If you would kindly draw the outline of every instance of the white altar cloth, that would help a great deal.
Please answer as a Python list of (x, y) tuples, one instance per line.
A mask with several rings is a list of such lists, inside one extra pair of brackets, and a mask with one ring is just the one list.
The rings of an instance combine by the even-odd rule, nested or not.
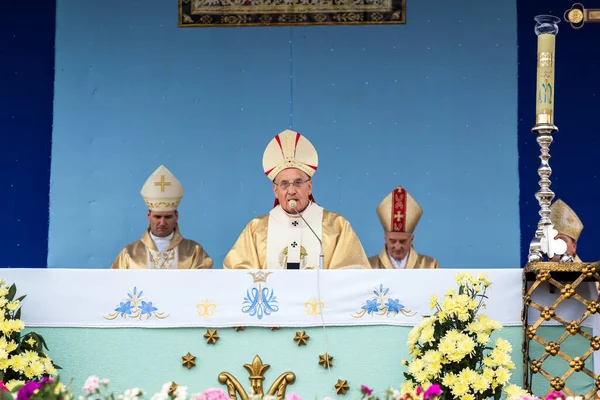
[(267, 271), (249, 270), (104, 270), (82, 269), (5, 269), (0, 276), (9, 283), (16, 283), (19, 296), (25, 294), (22, 317), (27, 327), (95, 327), (99, 328), (130, 327), (150, 328), (263, 326), (282, 327), (387, 325), (412, 326), (418, 323), (424, 315), (432, 314), (428, 302), (433, 292), (441, 299), (448, 289), (457, 289), (454, 277), (459, 271), (477, 275), (483, 272), (493, 284), (488, 290), (485, 313), (505, 326), (520, 326), (522, 307), (522, 269), (496, 269), (380, 270)]

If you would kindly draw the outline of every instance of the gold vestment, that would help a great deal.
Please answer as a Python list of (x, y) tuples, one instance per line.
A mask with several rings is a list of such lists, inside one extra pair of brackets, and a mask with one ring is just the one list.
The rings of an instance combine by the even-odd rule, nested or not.
[[(405, 269), (439, 269), (438, 261), (434, 258), (425, 255), (421, 255), (416, 252), (413, 247), (411, 247), (406, 264)], [(369, 261), (372, 269), (396, 269), (390, 259), (386, 247), (377, 255), (370, 257)]]
[(159, 252), (151, 238), (148, 229), (144, 234), (141, 239), (128, 245), (123, 248), (112, 265), (111, 269), (166, 269), (175, 268), (169, 265), (176, 264), (176, 269), (210, 269), (214, 266), (211, 258), (205, 251), (202, 246), (195, 241), (183, 238), (176, 226), (173, 237), (169, 245), (165, 252)]
[[(360, 268), (370, 268), (366, 254), (359, 239), (347, 220), (339, 214), (325, 210), (323, 210), (322, 225), (322, 239), (325, 269)], [(248, 223), (225, 258), (223, 268), (228, 269), (267, 269), (267, 238), (269, 230), (269, 213), (262, 216), (255, 218)], [(276, 231), (270, 234), (278, 234)]]

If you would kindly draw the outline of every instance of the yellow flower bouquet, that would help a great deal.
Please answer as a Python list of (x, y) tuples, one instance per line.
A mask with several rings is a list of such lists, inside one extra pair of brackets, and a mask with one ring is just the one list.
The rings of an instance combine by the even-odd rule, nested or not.
[(411, 392), (415, 386), (427, 386), (433, 383), (441, 384), (442, 391), (441, 399), (452, 399), (471, 400), (489, 398), (500, 399), (503, 389), (509, 398), (527, 395), (522, 389), (515, 385), (507, 385), (511, 377), (511, 371), (516, 368), (510, 356), (512, 348), (509, 342), (501, 338), (492, 341), (491, 335), (502, 328), (501, 324), (478, 312), (485, 307), (486, 290), (491, 284), (483, 274), (477, 277), (462, 273), (455, 276), (459, 291), (449, 290), (440, 303), (435, 295), (431, 296), (430, 307), (435, 313), (425, 318), (410, 331), (408, 342), (408, 347), (411, 360), (402, 362), (408, 367), (408, 372), (404, 374), (407, 381), (402, 389), (403, 392)]
[(56, 374), (57, 367), (49, 357), (42, 350), (48, 349), (43, 337), (33, 332), (22, 334), (25, 327), (21, 317), (21, 301), (27, 296), (22, 296), (15, 299), (17, 289), (14, 284), (9, 286), (4, 280), (0, 280), (0, 382), (10, 390), (27, 382), (40, 380)]

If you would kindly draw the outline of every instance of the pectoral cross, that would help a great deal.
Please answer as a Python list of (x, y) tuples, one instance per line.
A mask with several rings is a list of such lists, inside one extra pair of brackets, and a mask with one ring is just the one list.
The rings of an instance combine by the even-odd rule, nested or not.
[(155, 186), (160, 186), (161, 190), (161, 192), (164, 192), (165, 190), (165, 186), (171, 186), (171, 182), (165, 181), (165, 175), (161, 175), (160, 181), (154, 183)]
[(576, 2), (569, 10), (565, 11), (564, 16), (565, 21), (570, 23), (571, 26), (575, 29), (581, 29), (586, 22), (595, 23), (600, 23), (600, 9), (594, 9), (584, 8), (582, 4)]

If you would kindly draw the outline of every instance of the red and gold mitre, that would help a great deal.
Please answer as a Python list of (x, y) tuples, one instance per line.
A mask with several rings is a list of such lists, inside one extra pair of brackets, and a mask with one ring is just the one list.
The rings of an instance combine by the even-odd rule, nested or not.
[(377, 208), (377, 213), (381, 223), (385, 232), (402, 232), (413, 233), (422, 215), (422, 209), (409, 193), (403, 187), (399, 186), (387, 195)]

